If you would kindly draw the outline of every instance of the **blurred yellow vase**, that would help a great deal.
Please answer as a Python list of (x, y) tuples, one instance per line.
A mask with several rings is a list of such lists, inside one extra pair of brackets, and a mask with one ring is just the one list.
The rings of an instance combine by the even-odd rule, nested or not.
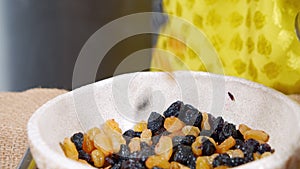
[[(188, 22), (205, 34), (210, 43), (213, 45), (219, 58), (224, 74), (239, 77), (258, 82), (287, 94), (300, 93), (300, 43), (297, 38), (294, 29), (295, 16), (300, 9), (300, 0), (196, 0), (163, 0), (164, 12), (181, 18)], [(183, 22), (179, 22), (176, 20), (170, 20), (161, 28), (160, 32), (171, 36), (159, 35), (156, 46), (158, 50), (153, 52), (152, 64), (151, 67), (163, 70), (179, 70), (186, 69), (200, 71), (210, 71), (213, 65), (204, 63), (202, 59), (195, 50), (203, 43), (201, 39), (196, 39), (189, 25)], [(207, 55), (204, 50), (200, 55)], [(180, 41), (175, 37), (180, 37)], [(162, 50), (168, 52), (161, 52)]]

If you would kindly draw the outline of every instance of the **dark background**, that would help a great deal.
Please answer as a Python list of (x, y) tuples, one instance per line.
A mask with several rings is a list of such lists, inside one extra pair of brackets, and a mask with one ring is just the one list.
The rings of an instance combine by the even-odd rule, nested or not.
[[(156, 11), (161, 10), (159, 0), (111, 0), (107, 1), (97, 0), (0, 0), (0, 91), (20, 91), (36, 87), (64, 88), (70, 90), (72, 87), (72, 76), (74, 64), (83, 45), (93, 33), (109, 22), (122, 16), (134, 13)], [(112, 76), (117, 65), (132, 52), (152, 47), (155, 39), (152, 34), (144, 34), (135, 36), (125, 39), (113, 47), (108, 53), (99, 67), (96, 80), (100, 80)], [(151, 54), (141, 61), (141, 64), (146, 64), (150, 66)], [(135, 71), (134, 66), (123, 72), (130, 72)]]

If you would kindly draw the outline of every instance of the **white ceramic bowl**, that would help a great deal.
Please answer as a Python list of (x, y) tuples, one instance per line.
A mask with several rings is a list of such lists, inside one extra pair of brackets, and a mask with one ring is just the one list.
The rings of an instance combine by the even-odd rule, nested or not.
[[(59, 145), (65, 137), (69, 137), (76, 132), (85, 130), (92, 127), (99, 126), (105, 120), (113, 118), (120, 124), (123, 131), (132, 127), (135, 121), (146, 120), (151, 111), (155, 111), (161, 113), (172, 103), (177, 100), (181, 100), (196, 107), (201, 111), (209, 112), (216, 116), (220, 115), (227, 121), (237, 124), (243, 123), (248, 125), (253, 128), (266, 131), (270, 136), (269, 142), (275, 150), (274, 154), (266, 158), (240, 166), (239, 168), (268, 168), (272, 169), (277, 168), (290, 168), (299, 167), (300, 141), (300, 109), (298, 104), (294, 102), (284, 95), (272, 89), (267, 88), (261, 85), (238, 78), (223, 76), (200, 72), (176, 72), (172, 74), (162, 73), (142, 72), (122, 75), (85, 86), (65, 94), (59, 96), (50, 101), (37, 110), (31, 118), (28, 124), (28, 136), (32, 154), (39, 168), (73, 168), (91, 168), (80, 163), (66, 158)], [(229, 98), (228, 91), (234, 96), (234, 100)], [(91, 116), (94, 112), (95, 116)]]

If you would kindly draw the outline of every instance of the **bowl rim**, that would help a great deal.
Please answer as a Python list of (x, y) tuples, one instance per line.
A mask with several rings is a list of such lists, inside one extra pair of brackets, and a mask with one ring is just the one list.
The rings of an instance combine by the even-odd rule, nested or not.
[[(46, 164), (42, 163), (44, 161), (51, 161), (47, 167), (54, 168), (75, 168), (79, 167), (85, 169), (91, 168), (90, 166), (82, 164), (79, 162), (72, 160), (57, 152), (51, 149), (42, 138), (39, 132), (38, 123), (39, 118), (42, 116), (44, 111), (53, 105), (62, 100), (69, 97), (72, 97), (74, 92), (102, 84), (103, 85), (109, 83), (111, 83), (114, 78), (124, 77), (126, 76), (130, 77), (140, 73), (144, 75), (159, 76), (167, 72), (135, 72), (133, 73), (128, 73), (119, 75), (96, 82), (77, 88), (75, 90), (67, 92), (52, 99), (44, 104), (35, 111), (31, 117), (28, 122), (27, 127), (28, 140), (32, 154), (37, 164), (41, 164), (40, 168), (46, 168)], [(218, 79), (220, 78), (224, 78), (226, 83), (229, 82), (237, 82), (252, 88), (255, 88), (266, 92), (276, 98), (282, 100), (292, 108), (300, 112), (300, 105), (295, 101), (290, 98), (284, 94), (274, 89), (270, 88), (258, 83), (241, 78), (210, 73), (209, 72), (189, 71), (176, 71), (172, 72), (177, 76), (180, 76), (187, 73), (192, 73), (193, 77), (198, 76), (202, 77), (207, 76)], [(277, 161), (275, 156), (270, 156), (270, 157), (254, 162), (249, 163), (239, 167), (246, 168), (251, 168), (257, 166), (261, 166), (262, 164), (268, 168), (274, 166), (274, 164), (267, 163), (269, 158), (273, 158)], [(296, 118), (300, 120), (300, 114), (293, 113), (298, 117)], [(300, 124), (298, 124), (298, 128), (300, 129)], [(52, 155), (45, 155), (50, 154)], [(278, 165), (278, 163), (275, 164)]]

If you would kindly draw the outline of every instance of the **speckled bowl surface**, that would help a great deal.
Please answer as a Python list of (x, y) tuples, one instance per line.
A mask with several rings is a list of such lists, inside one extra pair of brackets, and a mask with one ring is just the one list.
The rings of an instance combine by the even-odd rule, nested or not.
[[(160, 72), (141, 72), (121, 75), (82, 87), (57, 97), (45, 104), (37, 110), (28, 122), (28, 136), (32, 154), (39, 168), (55, 168), (59, 169), (70, 168), (70, 169), (79, 168), (85, 169), (90, 167), (75, 161), (66, 158), (59, 145), (65, 137), (69, 137), (76, 132), (85, 131), (90, 128), (101, 125), (105, 120), (114, 118), (120, 125), (123, 131), (132, 127), (136, 122), (147, 119), (149, 114), (153, 111), (161, 113), (172, 103), (177, 100), (181, 100), (185, 103), (190, 104), (202, 111), (211, 113), (215, 116), (221, 116), (226, 120), (235, 124), (245, 123), (252, 128), (259, 129), (266, 131), (270, 136), (269, 142), (275, 150), (274, 154), (266, 158), (237, 167), (250, 169), (257, 168), (273, 169), (280, 168), (299, 168), (300, 155), (300, 109), (299, 105), (284, 95), (274, 90), (252, 82), (237, 78), (201, 72), (194, 72), (180, 71), (171, 74)], [(230, 98), (228, 93), (234, 97)]]

